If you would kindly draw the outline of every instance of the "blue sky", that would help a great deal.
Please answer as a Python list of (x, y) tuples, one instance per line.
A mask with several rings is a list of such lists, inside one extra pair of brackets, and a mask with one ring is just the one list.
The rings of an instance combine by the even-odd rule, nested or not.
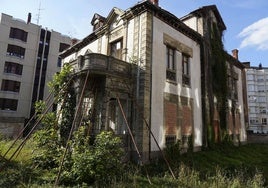
[[(224, 35), (224, 42), (225, 50), (230, 53), (232, 49), (239, 49), (239, 61), (250, 61), (252, 66), (258, 66), (260, 62), (264, 66), (268, 67), (268, 0), (159, 0), (160, 7), (172, 13), (178, 17), (181, 17), (196, 9), (203, 6), (215, 4), (219, 10), (227, 28)], [(81, 39), (90, 33), (92, 30), (90, 22), (94, 13), (98, 13), (106, 17), (114, 6), (125, 10), (139, 2), (136, 0), (108, 0), (104, 1), (88, 0), (0, 0), (0, 12), (8, 14), (20, 19), (26, 20), (28, 12), (32, 12), (32, 22), (37, 24), (37, 16), (40, 3), (41, 5), (39, 24), (50, 29)]]

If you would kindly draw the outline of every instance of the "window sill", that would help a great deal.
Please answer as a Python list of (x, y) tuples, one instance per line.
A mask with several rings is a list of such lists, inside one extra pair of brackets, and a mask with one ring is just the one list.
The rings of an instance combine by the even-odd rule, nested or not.
[(19, 95), (19, 92), (11, 91), (0, 90), (0, 93), (9, 94)]
[(20, 39), (9, 37), (10, 40), (12, 40), (24, 43), (25, 44), (27, 44), (27, 41), (24, 41)]
[(166, 82), (174, 85), (178, 85), (178, 83), (176, 81), (172, 80), (166, 79)]
[(191, 88), (191, 86), (189, 85), (183, 84), (181, 85), (185, 88)]
[(7, 54), (5, 55), (12, 58), (21, 59), (19, 60), (24, 60), (24, 56), (13, 55)]
[(4, 113), (16, 113), (17, 111), (18, 110), (14, 110), (4, 109), (5, 110), (1, 109), (0, 111)]
[(10, 73), (4, 72), (4, 75), (9, 76), (14, 76), (20, 78), (22, 77), (22, 74)]

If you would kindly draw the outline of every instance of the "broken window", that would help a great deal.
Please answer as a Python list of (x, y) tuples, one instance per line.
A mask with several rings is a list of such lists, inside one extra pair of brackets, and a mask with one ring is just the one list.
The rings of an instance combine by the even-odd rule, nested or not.
[(122, 54), (123, 42), (121, 38), (120, 40), (118, 40), (114, 42), (113, 41), (110, 45), (110, 55), (118, 59), (122, 59)]

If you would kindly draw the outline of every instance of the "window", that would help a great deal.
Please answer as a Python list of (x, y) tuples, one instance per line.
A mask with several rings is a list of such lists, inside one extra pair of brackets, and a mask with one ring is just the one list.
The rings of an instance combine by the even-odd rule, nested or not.
[(250, 117), (250, 123), (253, 124), (258, 124), (259, 123), (258, 119), (254, 117)]
[(258, 85), (258, 92), (264, 92), (265, 90), (265, 86), (263, 85)]
[(176, 143), (176, 135), (167, 135), (166, 134), (165, 139), (166, 146), (170, 146)]
[(259, 96), (258, 98), (258, 102), (266, 102), (266, 97), (264, 96)]
[(254, 76), (253, 75), (249, 75), (248, 73), (247, 78), (247, 80), (254, 80)]
[(110, 55), (116, 58), (121, 59), (122, 59), (122, 50), (123, 44), (122, 39), (117, 41), (116, 41), (110, 44)]
[(8, 44), (7, 53), (7, 55), (13, 56), (21, 58), (24, 58), (25, 52), (25, 48), (19, 47), (21, 46), (12, 45)]
[(1, 98), (0, 99), (0, 109), (3, 110), (8, 110), (15, 111), (17, 110), (18, 100), (11, 99)]
[(261, 107), (263, 106), (259, 107), (259, 112), (262, 114), (266, 114), (266, 107)]
[(248, 87), (248, 91), (255, 91), (255, 85), (251, 84), (249, 84)]
[(57, 67), (61, 67), (62, 63), (62, 59), (59, 57), (58, 56)]
[(175, 49), (172, 48), (168, 46), (166, 48), (166, 79), (174, 81), (176, 81), (176, 76), (175, 59)]
[(28, 33), (23, 30), (16, 28), (11, 27), (10, 29), (10, 33), (9, 37), (11, 38), (20, 40), (24, 42), (27, 42), (27, 35)]
[(9, 73), (13, 74), (22, 75), (23, 66), (19, 64), (11, 62), (5, 62), (4, 71), (4, 73)]
[(4, 91), (6, 91), (19, 92), (20, 88), (20, 82), (9, 80), (2, 80), (1, 90)]
[(259, 82), (263, 82), (264, 80), (264, 76), (262, 75), (258, 75), (257, 78), (258, 83)]
[(184, 54), (182, 54), (182, 82), (184, 86), (190, 86), (190, 69), (189, 56), (188, 56)]
[(262, 118), (262, 125), (267, 125), (267, 118)]

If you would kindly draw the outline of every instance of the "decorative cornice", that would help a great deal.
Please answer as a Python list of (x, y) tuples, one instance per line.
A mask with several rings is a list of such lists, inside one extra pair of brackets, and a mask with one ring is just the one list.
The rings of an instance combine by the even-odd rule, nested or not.
[[(144, 1), (142, 2), (137, 4), (123, 12), (120, 9), (112, 9), (108, 17), (110, 16), (117, 11), (120, 10), (121, 16), (121, 18), (125, 21), (135, 17), (136, 16), (145, 12), (150, 12), (156, 17), (175, 29), (180, 32), (197, 42), (201, 44), (202, 38), (202, 36), (197, 32), (192, 29), (185, 24), (178, 18), (174, 15), (158, 6), (156, 6), (149, 1)], [(74, 45), (60, 54), (60, 58), (64, 58), (73, 53), (84, 47), (95, 40), (97, 40), (102, 34), (107, 33), (107, 29), (110, 27), (107, 27), (107, 23), (109, 19), (106, 19), (106, 23), (81, 41)]]

